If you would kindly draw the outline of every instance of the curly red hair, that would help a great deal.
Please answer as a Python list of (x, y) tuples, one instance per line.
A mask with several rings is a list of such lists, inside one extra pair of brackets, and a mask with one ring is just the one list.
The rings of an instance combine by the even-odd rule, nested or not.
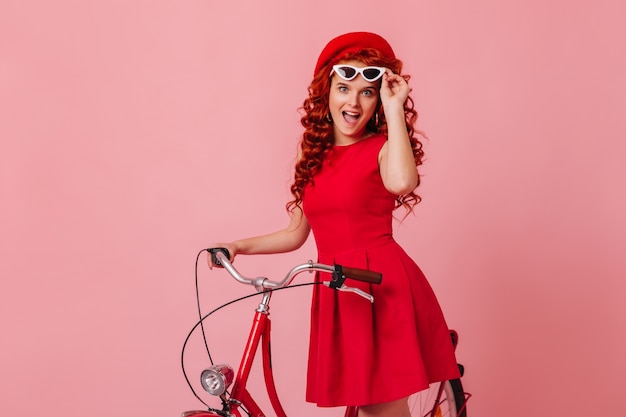
[[(410, 76), (401, 74), (402, 64), (401, 60), (385, 58), (379, 51), (373, 49), (365, 49), (355, 53), (349, 54), (327, 64), (318, 71), (308, 89), (309, 95), (304, 101), (300, 109), (303, 114), (301, 118), (301, 123), (305, 129), (300, 144), (300, 154), (295, 166), (294, 181), (290, 188), (294, 199), (287, 203), (286, 207), (288, 211), (292, 211), (301, 204), (305, 188), (309, 183), (313, 183), (313, 178), (320, 170), (324, 159), (334, 142), (332, 121), (327, 118), (329, 111), (329, 95), (331, 82), (330, 71), (333, 64), (342, 61), (358, 61), (365, 65), (385, 67), (402, 76), (408, 81)], [(414, 127), (418, 117), (413, 101), (410, 96), (404, 104), (407, 131), (412, 145), (416, 166), (422, 165), (424, 154), (420, 137), (424, 137), (423, 133)], [(413, 191), (407, 194), (398, 196), (396, 200), (396, 208), (405, 207), (408, 215), (422, 199)], [(367, 129), (372, 132), (387, 133), (387, 126), (380, 100), (377, 106), (378, 120), (378, 126), (372, 119), (367, 125)], [(420, 176), (418, 172), (418, 187), (420, 183)]]

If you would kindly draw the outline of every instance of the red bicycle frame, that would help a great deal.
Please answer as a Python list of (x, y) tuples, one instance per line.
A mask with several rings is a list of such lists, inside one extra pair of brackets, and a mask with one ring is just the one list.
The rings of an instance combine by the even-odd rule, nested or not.
[(238, 400), (244, 406), (251, 416), (258, 417), (262, 417), (266, 415), (264, 414), (247, 389), (247, 383), (256, 352), (261, 342), (263, 371), (265, 383), (270, 401), (278, 417), (287, 417), (278, 397), (272, 371), (271, 362), (270, 340), (271, 322), (265, 301), (269, 302), (270, 293), (264, 294), (264, 301), (258, 308), (255, 313), (251, 330), (243, 355), (235, 381), (234, 381), (230, 400), (232, 407), (231, 412), (238, 417), (240, 416)]

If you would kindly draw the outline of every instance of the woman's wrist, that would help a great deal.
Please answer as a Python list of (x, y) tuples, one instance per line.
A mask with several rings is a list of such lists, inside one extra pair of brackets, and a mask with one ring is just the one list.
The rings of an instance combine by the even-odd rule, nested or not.
[(242, 242), (239, 240), (237, 240), (230, 243), (232, 244), (230, 244), (233, 254), (233, 255), (238, 254), (245, 254), (245, 250), (242, 249)]
[(388, 101), (387, 103), (383, 102), (382, 105), (383, 109), (386, 115), (389, 113), (389, 114), (397, 112), (403, 114), (404, 114), (404, 101), (402, 102), (397, 101), (393, 100)]

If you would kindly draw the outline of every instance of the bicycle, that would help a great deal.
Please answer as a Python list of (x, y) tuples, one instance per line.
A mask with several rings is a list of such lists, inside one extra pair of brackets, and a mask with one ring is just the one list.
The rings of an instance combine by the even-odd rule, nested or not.
[[(213, 364), (202, 372), (200, 378), (203, 389), (211, 395), (220, 397), (222, 409), (211, 408), (196, 394), (185, 374), (188, 383), (195, 396), (209, 408), (205, 410), (192, 410), (183, 412), (181, 417), (242, 417), (241, 411), (252, 417), (262, 417), (266, 416), (247, 388), (247, 382), (259, 345), (262, 351), (262, 365), (264, 378), (270, 403), (278, 417), (287, 417), (278, 396), (271, 365), (269, 304), (273, 292), (280, 289), (289, 288), (295, 277), (305, 271), (331, 273), (331, 279), (320, 283), (338, 291), (351, 292), (374, 303), (373, 296), (357, 288), (350, 287), (344, 284), (347, 278), (379, 285), (382, 279), (382, 274), (372, 271), (338, 265), (326, 265), (310, 261), (293, 267), (281, 281), (273, 281), (264, 277), (248, 278), (240, 274), (230, 261), (228, 251), (223, 248), (209, 248), (214, 265), (221, 266), (239, 283), (254, 286), (257, 291), (262, 294), (262, 299), (255, 312), (252, 326), (237, 373), (229, 364)], [(433, 384), (427, 389), (411, 396), (409, 402), (412, 417), (467, 417), (466, 404), (469, 395), (464, 392), (460, 378)], [(358, 407), (348, 406), (343, 417), (358, 417)], [(184, 372), (184, 348), (191, 334), (211, 313), (201, 318), (192, 329), (183, 347), (183, 374)], [(451, 329), (451, 341), (456, 349), (458, 341), (458, 333)], [(462, 376), (464, 372), (463, 366), (458, 364)]]

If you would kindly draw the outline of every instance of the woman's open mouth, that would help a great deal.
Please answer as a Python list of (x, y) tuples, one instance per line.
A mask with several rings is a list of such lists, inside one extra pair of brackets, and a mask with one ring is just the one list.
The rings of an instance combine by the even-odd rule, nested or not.
[(357, 122), (361, 115), (360, 113), (343, 111), (342, 114), (345, 121), (349, 124), (354, 124)]

